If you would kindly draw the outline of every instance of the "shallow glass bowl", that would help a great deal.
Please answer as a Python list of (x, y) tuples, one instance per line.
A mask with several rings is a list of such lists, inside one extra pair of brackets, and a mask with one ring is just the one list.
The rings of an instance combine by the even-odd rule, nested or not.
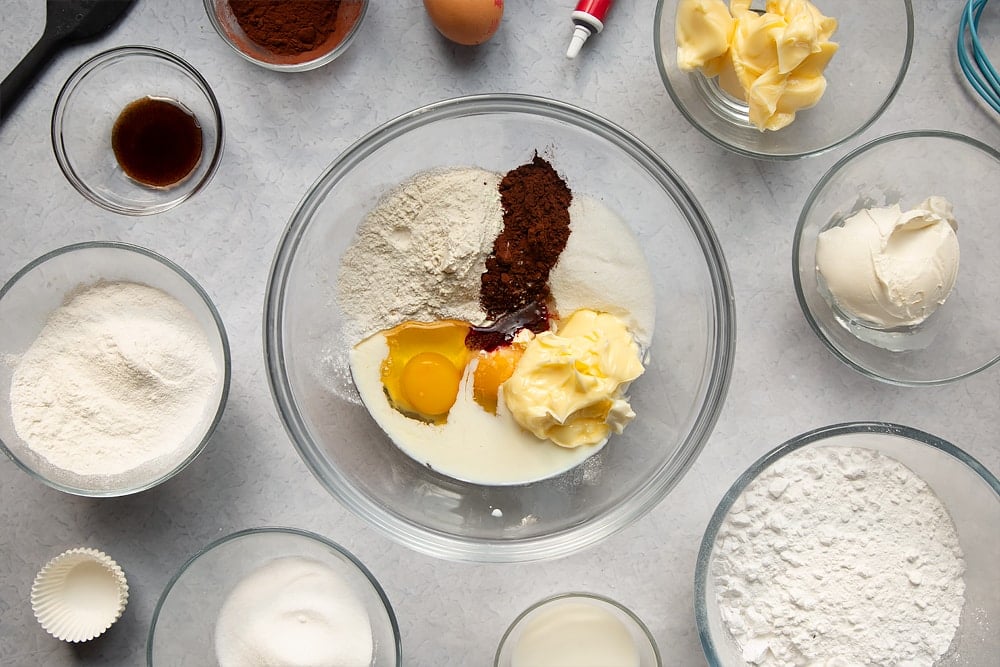
[(371, 667), (398, 667), (402, 664), (400, 634), (394, 611), (385, 593), (373, 574), (353, 555), (341, 546), (323, 536), (297, 528), (267, 527), (239, 531), (213, 542), (191, 557), (172, 578), (161, 595), (154, 612), (146, 647), (146, 662), (149, 667), (217, 665), (214, 641), (215, 627), (221, 608), (232, 590), (246, 577), (271, 561), (281, 558), (303, 558), (316, 561), (331, 569), (338, 579), (342, 579), (366, 610), (372, 629), (373, 653)]
[[(0, 290), (0, 448), (21, 468), (51, 487), (75, 495), (101, 497), (121, 496), (145, 490), (163, 482), (180, 472), (203, 451), (222, 416), (228, 395), (231, 373), (231, 361), (227, 335), (220, 316), (209, 296), (193, 277), (170, 260), (142, 247), (116, 242), (86, 242), (56, 249), (32, 261), (11, 278)], [(53, 311), (60, 307), (73, 290), (100, 281), (123, 281), (143, 284), (163, 291), (187, 307), (203, 329), (219, 373), (209, 404), (205, 406), (204, 432), (191, 434), (189, 444), (151, 462), (138, 470), (112, 476), (79, 475), (55, 466), (33, 451), (16, 432), (12, 418), (10, 390), (16, 364), (12, 362), (26, 351), (37, 337)]]
[[(913, 42), (913, 12), (910, 0), (874, 0), (862, 3), (855, 0), (814, 0), (813, 4), (825, 15), (837, 19), (838, 27), (831, 39), (840, 46), (824, 72), (828, 86), (817, 105), (799, 112), (791, 124), (777, 131), (761, 131), (750, 122), (746, 103), (724, 93), (715, 79), (708, 79), (699, 72), (684, 72), (677, 67), (675, 21), (679, 0), (658, 0), (654, 22), (654, 52), (661, 78), (669, 95), (682, 115), (696, 128), (719, 145), (745, 156), (768, 159), (793, 159), (822, 153), (858, 135), (878, 118), (893, 99), (901, 84), (909, 63)], [(751, 9), (764, 9), (764, 0), (754, 0)]]
[(964, 557), (965, 602), (956, 634), (949, 649), (934, 667), (992, 664), (1000, 651), (1000, 637), (995, 630), (1000, 618), (1000, 598), (996, 593), (1000, 584), (1000, 573), (995, 564), (1000, 545), (1000, 481), (987, 469), (961, 449), (937, 437), (906, 426), (877, 422), (856, 422), (827, 426), (805, 433), (782, 444), (758, 460), (734, 482), (717, 507), (704, 534), (697, 560), (695, 578), (695, 608), (698, 631), (707, 662), (712, 667), (740, 667), (746, 665), (720, 614), (712, 568), (718, 533), (738, 498), (755, 479), (787, 455), (803, 448), (854, 447), (874, 450), (901, 463), (924, 481), (938, 497), (951, 516)]
[[(333, 61), (345, 52), (358, 35), (369, 5), (369, 0), (341, 0), (338, 10), (337, 27), (326, 40), (315, 49), (303, 53), (285, 55), (274, 52), (255, 42), (248, 37), (234, 16), (229, 0), (203, 0), (206, 13), (215, 31), (230, 48), (249, 62), (274, 71), (298, 72), (316, 69)], [(309, 3), (300, 3), (307, 8)]]
[[(908, 386), (944, 384), (967, 377), (1000, 362), (1000, 274), (995, 267), (1000, 256), (1000, 228), (996, 223), (997, 192), (987, 184), (1000, 183), (1000, 152), (976, 140), (950, 132), (918, 131), (887, 135), (863, 145), (837, 162), (812, 190), (798, 220), (792, 249), (793, 279), (800, 306), (811, 327), (834, 355), (864, 375), (889, 383)], [(861, 209), (899, 204), (904, 211), (914, 207), (931, 195), (944, 196), (954, 207), (960, 255), (957, 279), (950, 296), (923, 323), (898, 331), (880, 331), (856, 320), (836, 306), (822, 290), (816, 267), (816, 242), (820, 233)]]
[[(72, 186), (91, 202), (115, 213), (137, 216), (151, 215), (172, 209), (195, 195), (210, 183), (220, 162), (224, 143), (223, 119), (217, 100), (209, 84), (197, 70), (181, 58), (165, 50), (148, 46), (123, 46), (97, 54), (78, 67), (69, 77), (58, 95), (53, 111), (51, 126), (51, 140), (58, 165)], [(193, 114), (202, 130), (202, 153), (199, 161), (184, 179), (169, 187), (156, 187), (144, 185), (128, 177), (117, 160), (112, 145), (112, 131), (121, 112), (131, 103), (145, 97), (168, 99)]]

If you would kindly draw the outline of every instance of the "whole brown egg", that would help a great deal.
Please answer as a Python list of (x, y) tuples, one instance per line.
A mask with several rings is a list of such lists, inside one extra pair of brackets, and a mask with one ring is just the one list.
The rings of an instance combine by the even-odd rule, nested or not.
[(433, 24), (441, 34), (451, 41), (465, 45), (477, 45), (489, 40), (498, 28), (503, 14), (504, 0), (424, 0), (424, 6)]

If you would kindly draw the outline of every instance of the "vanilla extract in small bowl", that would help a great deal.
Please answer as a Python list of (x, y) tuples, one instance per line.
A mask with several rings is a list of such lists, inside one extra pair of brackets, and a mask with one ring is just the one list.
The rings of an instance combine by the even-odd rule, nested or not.
[(104, 51), (84, 62), (66, 81), (53, 106), (51, 132), (52, 146), (58, 165), (71, 185), (85, 198), (104, 209), (124, 215), (143, 216), (166, 212), (192, 197), (208, 185), (220, 164), (224, 141), (223, 119), (216, 97), (204, 77), (188, 63), (172, 53), (150, 46), (125, 46)]
[(169, 188), (185, 180), (194, 171), (201, 159), (203, 147), (202, 128), (195, 114), (178, 101), (166, 97), (146, 96), (127, 104), (115, 121), (112, 131), (112, 148), (117, 162), (128, 177), (143, 185), (156, 188)]

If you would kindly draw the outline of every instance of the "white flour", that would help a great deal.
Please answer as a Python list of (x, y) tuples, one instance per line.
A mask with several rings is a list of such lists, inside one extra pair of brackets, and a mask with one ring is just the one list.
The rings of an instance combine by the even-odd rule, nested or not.
[(457, 168), (420, 173), (384, 197), (358, 228), (356, 240), (343, 256), (338, 276), (339, 302), (348, 316), (344, 338), (354, 342), (406, 320), (428, 321), (449, 318), (480, 324), (486, 317), (479, 304), (481, 276), (485, 271), (485, 260), (503, 224), (498, 185), (502, 175), (475, 168)]
[(756, 479), (736, 501), (716, 540), (712, 572), (722, 616), (748, 664), (781, 667), (850, 667), (869, 666), (930, 667), (948, 649), (958, 625), (964, 601), (963, 559), (954, 524), (943, 505), (924, 481), (898, 462), (871, 450), (842, 447), (812, 447), (792, 452)]
[(30, 449), (66, 474), (103, 479), (111, 487), (141, 483), (168, 471), (194, 449), (204, 428), (215, 413), (210, 404), (220, 374), (205, 333), (191, 312), (183, 304), (160, 290), (136, 283), (100, 282), (79, 291), (52, 313), (35, 341), (17, 361), (11, 383), (10, 395), (13, 426)]

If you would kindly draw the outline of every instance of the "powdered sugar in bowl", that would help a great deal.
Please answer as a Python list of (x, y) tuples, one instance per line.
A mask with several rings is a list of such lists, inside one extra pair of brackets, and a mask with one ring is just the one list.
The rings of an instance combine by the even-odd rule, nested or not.
[(994, 562), (1000, 547), (1000, 480), (956, 446), (910, 427), (884, 423), (847, 423), (820, 428), (791, 439), (755, 462), (730, 488), (711, 519), (698, 556), (695, 583), (696, 620), (707, 661), (712, 666), (770, 665), (897, 664), (949, 667), (992, 664), (1000, 651), (1000, 637), (995, 630), (1000, 614), (1000, 576)]
[(230, 370), (228, 341), (220, 316), (204, 291), (189, 274), (169, 260), (145, 248), (119, 243), (90, 242), (63, 247), (41, 256), (19, 271), (0, 292), (0, 446), (22, 468), (57, 490), (84, 496), (120, 496), (148, 489), (178, 473), (202, 451), (222, 414), (228, 393)]

